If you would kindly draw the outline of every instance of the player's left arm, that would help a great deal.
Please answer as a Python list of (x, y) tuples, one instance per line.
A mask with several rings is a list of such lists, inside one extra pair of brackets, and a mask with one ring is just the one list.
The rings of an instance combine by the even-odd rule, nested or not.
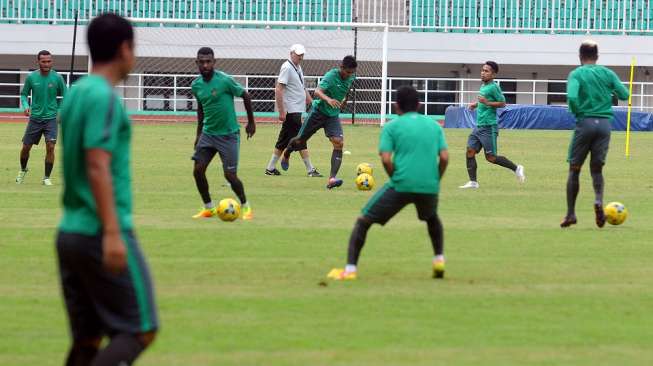
[(394, 166), (392, 158), (392, 152), (386, 152), (384, 151), (379, 153), (384, 168), (389, 177), (393, 177), (392, 176), (394, 172)]
[(612, 74), (613, 78), (613, 88), (615, 93), (619, 100), (628, 100), (630, 95), (630, 94), (628, 90), (619, 79), (617, 75), (611, 70), (610, 70)]
[(252, 106), (252, 102), (251, 97), (249, 93), (244, 90), (241, 96), (243, 99), (244, 104), (247, 114), (248, 122), (245, 128), (248, 140), (255, 134), (256, 130), (255, 120)]
[(440, 149), (439, 154), (439, 176), (441, 180), (448, 165), (449, 159), (448, 148), (445, 137), (444, 132), (441, 128), (439, 131), (439, 137), (438, 137)]
[(380, 135), (379, 148), (379, 154), (384, 168), (389, 177), (392, 177), (394, 170), (394, 164), (392, 158), (392, 153), (394, 150), (394, 141), (391, 130), (393, 129), (392, 121), (391, 123), (385, 126), (384, 127)]
[(67, 92), (67, 88), (61, 75), (59, 75), (58, 81), (58, 85), (57, 96), (61, 97), (62, 98), (57, 98), (58, 107), (59, 105), (60, 107), (64, 97)]

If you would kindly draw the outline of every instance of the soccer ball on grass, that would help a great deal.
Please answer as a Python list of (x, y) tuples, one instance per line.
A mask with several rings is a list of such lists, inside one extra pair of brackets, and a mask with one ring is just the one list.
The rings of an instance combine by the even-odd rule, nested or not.
[(227, 198), (220, 201), (217, 208), (217, 214), (219, 218), (223, 221), (233, 221), (237, 219), (240, 215), (240, 204), (235, 200), (231, 198)]
[(604, 209), (605, 216), (607, 222), (613, 225), (620, 225), (625, 221), (628, 216), (628, 211), (622, 203), (618, 202), (611, 202), (606, 205)]
[(355, 181), (356, 185), (359, 190), (362, 190), (367, 191), (373, 189), (375, 183), (374, 179), (372, 175), (365, 173), (361, 173), (363, 174), (358, 175)]

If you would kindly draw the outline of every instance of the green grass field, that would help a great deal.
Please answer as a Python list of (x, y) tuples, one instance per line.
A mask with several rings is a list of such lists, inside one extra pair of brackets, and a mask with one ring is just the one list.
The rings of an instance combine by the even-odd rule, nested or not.
[[(373, 226), (360, 261), (358, 282), (321, 284), (330, 268), (344, 265), (348, 236), (360, 209), (372, 193), (356, 191), (353, 182), (355, 166), (362, 161), (374, 164), (377, 187), (386, 180), (376, 154), (378, 127), (350, 127), (345, 130), (346, 148), (353, 153), (345, 158), (341, 174), (346, 183), (339, 191), (326, 191), (324, 179), (306, 177), (300, 158), (294, 156), (289, 173), (278, 178), (262, 175), (279, 127), (260, 125), (256, 137), (242, 143), (240, 173), (256, 216), (252, 222), (193, 221), (190, 217), (202, 205), (190, 171), (194, 125), (141, 125), (134, 127), (133, 166), (136, 229), (154, 275), (162, 327), (155, 345), (142, 356), (139, 365), (541, 365), (653, 365), (653, 226), (653, 169), (653, 134), (635, 133), (632, 143), (633, 157), (623, 158), (624, 133), (614, 133), (606, 170), (606, 201), (623, 201), (631, 212), (624, 226), (596, 229), (591, 208), (593, 196), (588, 170), (583, 170), (578, 207), (579, 225), (564, 231), (557, 226), (565, 211), (566, 153), (571, 131), (501, 131), (500, 152), (526, 166), (527, 184), (520, 186), (511, 172), (479, 160), (479, 191), (461, 191), (456, 187), (467, 180), (463, 154), (468, 130), (446, 130), (452, 160), (442, 184), (439, 211), (445, 227), (447, 278), (441, 282), (429, 278), (432, 253), (425, 226), (416, 220), (414, 208), (408, 207), (385, 227)], [(24, 124), (0, 124), (0, 365), (62, 365), (70, 340), (58, 282), (53, 241), (60, 214), (61, 165), (55, 165), (54, 187), (41, 187), (43, 145), (33, 151), (26, 183), (18, 187), (14, 182)], [(327, 174), (331, 148), (320, 133), (310, 142), (313, 163)], [(213, 162), (209, 179), (214, 198), (234, 197), (222, 184), (219, 162)]]

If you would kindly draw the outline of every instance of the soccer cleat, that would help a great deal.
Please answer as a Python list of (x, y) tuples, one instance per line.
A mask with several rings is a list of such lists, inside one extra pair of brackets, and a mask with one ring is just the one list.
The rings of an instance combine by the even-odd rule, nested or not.
[(470, 181), (465, 184), (461, 186), (459, 186), (459, 188), (464, 189), (477, 189), (479, 188), (479, 184), (477, 182), (473, 181)]
[(307, 173), (308, 177), (323, 177), (323, 175), (316, 170), (318, 169), (313, 168), (312, 170)]
[(246, 206), (242, 208), (242, 220), (252, 220), (253, 218), (253, 211), (251, 207), (250, 206)]
[(600, 228), (604, 227), (606, 220), (605, 213), (601, 203), (595, 203), (594, 206), (595, 215), (595, 219), (596, 225)]
[(327, 185), (326, 186), (327, 189), (332, 189), (341, 186), (343, 183), (343, 181), (344, 180), (333, 177), (331, 178), (330, 178)]
[(445, 270), (445, 262), (442, 258), (442, 260), (434, 260), (432, 265), (433, 273), (432, 277), (437, 279), (441, 279), (444, 278)]
[(275, 168), (271, 170), (267, 169), (265, 170), (265, 174), (271, 176), (279, 176), (282, 174)]
[(20, 170), (16, 178), (16, 184), (22, 184), (28, 171), (28, 169), (24, 169), (26, 170)]
[(53, 184), (51, 180), (49, 179), (51, 178), (45, 178), (42, 180), (42, 184), (45, 186), (52, 186)]
[(213, 207), (215, 208), (206, 209), (208, 208), (203, 208), (195, 215), (191, 217), (195, 219), (204, 218), (209, 218), (217, 216), (217, 208)]
[(289, 169), (289, 158), (288, 158), (284, 155), (280, 160), (280, 165), (283, 170), (286, 171)]
[(515, 174), (517, 178), (520, 183), (524, 183), (526, 179), (526, 177), (524, 173), (524, 167), (521, 165), (517, 165), (517, 167), (515, 171)]
[(561, 229), (562, 228), (565, 228), (575, 224), (577, 223), (577, 219), (575, 215), (568, 215), (564, 217), (560, 224)]
[(340, 268), (334, 268), (328, 273), (327, 278), (339, 281), (352, 280), (356, 280), (357, 278), (357, 273), (355, 272), (346, 272), (344, 269)]

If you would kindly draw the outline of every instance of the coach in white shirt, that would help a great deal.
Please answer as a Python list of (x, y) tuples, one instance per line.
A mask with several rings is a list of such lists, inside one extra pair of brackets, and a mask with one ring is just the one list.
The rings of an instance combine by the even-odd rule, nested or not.
[[(298, 135), (302, 124), (302, 114), (312, 102), (312, 98), (305, 87), (304, 77), (302, 69), (300, 64), (304, 57), (305, 49), (303, 45), (299, 44), (293, 44), (290, 49), (290, 57), (281, 66), (275, 90), (275, 97), (277, 109), (279, 113), (279, 121), (282, 122), (282, 127), (280, 132), (270, 161), (265, 171), (265, 175), (282, 175), (276, 168), (276, 163), (280, 158), (282, 153), (289, 143), (290, 139)], [(308, 176), (313, 177), (323, 177), (311, 164), (306, 144), (300, 149), (300, 154), (305, 164)]]

